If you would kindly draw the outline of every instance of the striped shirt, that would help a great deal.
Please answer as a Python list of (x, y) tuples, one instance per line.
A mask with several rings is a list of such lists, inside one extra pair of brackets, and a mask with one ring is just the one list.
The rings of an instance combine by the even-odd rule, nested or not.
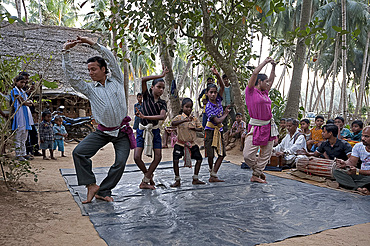
[[(105, 82), (105, 86), (98, 82), (92, 83), (86, 83), (79, 75), (75, 73), (70, 61), (69, 52), (63, 52), (63, 60), (62, 64), (65, 75), (72, 87), (86, 96), (90, 102), (93, 117), (98, 124), (101, 124), (106, 127), (118, 127), (127, 115), (127, 109), (125, 91), (124, 92), (123, 74), (119, 65), (111, 51), (97, 43), (91, 46), (91, 47), (98, 51), (106, 61), (111, 72), (111, 77), (107, 78)], [(119, 133), (119, 129), (112, 131), (105, 131), (106, 134), (117, 137)]]
[[(216, 104), (211, 103), (209, 100), (206, 106), (205, 111), (208, 117), (207, 121), (208, 121), (214, 124), (215, 125), (213, 118), (215, 117), (219, 118), (223, 116), (223, 108), (221, 104), (222, 100), (223, 100), (221, 96), (218, 93), (216, 100)], [(205, 126), (205, 129), (212, 130), (214, 130), (215, 129)], [(221, 128), (220, 131), (223, 131), (223, 128)]]
[[(152, 94), (152, 90), (150, 89), (143, 92), (143, 94), (142, 111), (143, 115), (148, 116), (160, 115), (161, 110), (165, 110), (167, 113), (167, 106), (165, 101), (159, 98), (158, 99), (156, 103), (154, 97)], [(153, 120), (141, 119), (141, 124), (145, 126), (151, 123), (155, 126), (158, 124), (158, 120)]]
[(234, 131), (238, 131), (238, 130), (243, 133), (246, 129), (246, 124), (242, 119), (239, 124), (235, 119), (235, 121), (232, 126), (232, 129), (234, 129)]

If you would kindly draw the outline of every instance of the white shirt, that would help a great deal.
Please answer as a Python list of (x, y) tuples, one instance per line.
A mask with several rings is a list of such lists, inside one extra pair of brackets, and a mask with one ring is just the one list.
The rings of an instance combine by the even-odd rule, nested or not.
[[(123, 74), (121, 69), (112, 52), (97, 43), (91, 46), (91, 47), (98, 51), (106, 61), (111, 73), (111, 77), (106, 79), (104, 86), (98, 82), (94, 83), (86, 83), (79, 75), (75, 73), (70, 61), (69, 52), (63, 53), (63, 60), (62, 64), (65, 75), (72, 87), (86, 96), (90, 102), (93, 117), (97, 123), (101, 124), (106, 127), (117, 127), (121, 125), (122, 121), (127, 115), (127, 108), (125, 96)], [(114, 131), (105, 131), (106, 134), (117, 137), (119, 132), (119, 129)]]
[(297, 154), (297, 150), (302, 149), (308, 150), (307, 149), (306, 140), (304, 134), (298, 136), (295, 142), (294, 141), (295, 136), (300, 133), (297, 128), (295, 133), (291, 137), (289, 133), (285, 136), (281, 143), (273, 149), (276, 152), (284, 152), (288, 154), (289, 155), (295, 155)]
[(352, 156), (357, 157), (362, 161), (361, 168), (361, 170), (370, 170), (370, 152), (368, 152), (362, 142), (356, 144), (355, 145), (352, 150)]

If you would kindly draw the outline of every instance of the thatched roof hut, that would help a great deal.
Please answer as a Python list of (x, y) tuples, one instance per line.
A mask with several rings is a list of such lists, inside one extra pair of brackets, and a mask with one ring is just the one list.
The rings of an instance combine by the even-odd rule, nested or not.
[[(61, 60), (61, 51), (64, 42), (69, 39), (74, 39), (78, 36), (87, 36), (97, 40), (102, 37), (97, 33), (93, 33), (88, 30), (56, 26), (45, 26), (34, 24), (28, 24), (24, 25), (17, 23), (10, 24), (3, 21), (0, 30), (0, 34), (2, 38), (0, 41), (0, 55), (1, 59), (7, 59), (3, 56), (17, 57), (18, 56), (31, 56), (30, 62), (22, 65), (22, 69), (28, 72), (32, 75), (37, 73), (42, 75), (45, 80), (61, 82), (61, 84), (66, 84), (62, 69)], [(96, 51), (84, 45), (77, 45), (70, 54), (77, 73), (84, 79), (88, 80), (89, 78), (87, 71), (86, 60), (91, 57), (99, 54)]]

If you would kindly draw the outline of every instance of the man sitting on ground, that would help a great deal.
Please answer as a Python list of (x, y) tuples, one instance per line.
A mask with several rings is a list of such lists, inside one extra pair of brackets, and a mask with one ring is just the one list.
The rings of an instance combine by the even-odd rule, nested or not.
[[(242, 114), (240, 113), (236, 113), (236, 119), (232, 126), (232, 128), (225, 133), (225, 146), (229, 147), (229, 149), (233, 148), (229, 145), (230, 142), (233, 143), (235, 142), (237, 138), (241, 138), (242, 133), (246, 130), (246, 124), (242, 119)], [(226, 150), (228, 150), (227, 148)]]
[(315, 152), (308, 152), (304, 150), (299, 151), (299, 153), (304, 155), (311, 156), (319, 157), (323, 155), (327, 159), (335, 160), (333, 159), (337, 158), (347, 160), (351, 155), (352, 149), (351, 145), (347, 142), (338, 138), (338, 127), (333, 124), (328, 124), (323, 127), (322, 136), (325, 141), (317, 148)]
[[(344, 187), (350, 189), (356, 190), (366, 195), (370, 195), (370, 126), (366, 126), (363, 130), (362, 135), (362, 142), (355, 144), (354, 148), (353, 148), (351, 157), (346, 161), (339, 159), (337, 161), (337, 169), (334, 170), (333, 174), (339, 184)], [(361, 169), (356, 168), (357, 164), (360, 159), (362, 162)]]
[(290, 118), (286, 120), (286, 127), (288, 131), (288, 133), (284, 138), (280, 144), (275, 147), (274, 147), (273, 151), (276, 155), (277, 156), (283, 156), (285, 160), (287, 165), (293, 165), (295, 161), (297, 153), (297, 151), (303, 149), (307, 151), (307, 148), (305, 136), (298, 130), (299, 122), (297, 119), (294, 119)]

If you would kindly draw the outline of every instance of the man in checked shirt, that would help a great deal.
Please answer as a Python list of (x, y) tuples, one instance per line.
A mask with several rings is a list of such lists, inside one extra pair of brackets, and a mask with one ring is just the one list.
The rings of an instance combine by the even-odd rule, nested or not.
[[(129, 124), (130, 119), (127, 115), (127, 109), (122, 72), (119, 65), (111, 51), (87, 37), (79, 37), (75, 40), (68, 40), (63, 46), (63, 69), (66, 77), (73, 88), (86, 96), (90, 102), (93, 117), (99, 125), (96, 131), (87, 136), (73, 151), (73, 158), (79, 185), (86, 185), (87, 189), (87, 198), (83, 203), (90, 203), (94, 197), (109, 202), (113, 201), (111, 190), (117, 185), (123, 173), (130, 150), (136, 146), (136, 142)], [(75, 73), (71, 63), (69, 53), (70, 49), (80, 43), (88, 44), (94, 49), (98, 51), (102, 57), (97, 56), (87, 59), (87, 65), (90, 77), (95, 83), (87, 83)], [(101, 183), (99, 187), (96, 183), (95, 175), (92, 171), (92, 162), (90, 158), (96, 154), (99, 149), (110, 142), (112, 142), (115, 150), (115, 163), (111, 166), (107, 176)], [(111, 76), (108, 76), (108, 65), (110, 72)]]

